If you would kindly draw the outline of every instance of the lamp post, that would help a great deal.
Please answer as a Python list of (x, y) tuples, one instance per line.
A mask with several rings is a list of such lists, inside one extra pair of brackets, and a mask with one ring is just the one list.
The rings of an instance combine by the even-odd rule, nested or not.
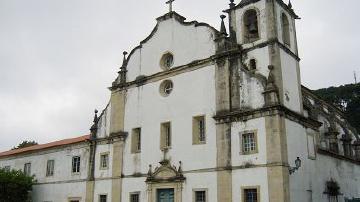
[(297, 171), (301, 166), (301, 160), (298, 156), (297, 159), (295, 161), (295, 167), (289, 167), (289, 173), (290, 175)]

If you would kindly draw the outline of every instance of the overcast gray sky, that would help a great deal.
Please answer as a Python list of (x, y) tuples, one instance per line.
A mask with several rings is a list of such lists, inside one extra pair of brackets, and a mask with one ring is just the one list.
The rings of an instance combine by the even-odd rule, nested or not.
[[(129, 51), (149, 34), (156, 23), (155, 18), (167, 12), (168, 7), (164, 4), (165, 0), (22, 0), (0, 0), (0, 147), (0, 151), (9, 149), (23, 140), (35, 140), (40, 143), (87, 134), (92, 122), (94, 108), (102, 110), (108, 101), (109, 93), (107, 89), (115, 77), (122, 60), (122, 51)], [(354, 82), (353, 70), (360, 76), (359, 54), (360, 40), (359, 12), (360, 0), (293, 0), (294, 9), (302, 19), (296, 22), (302, 74), (302, 83), (312, 89)], [(215, 27), (219, 27), (219, 16), (222, 10), (228, 8), (228, 0), (177, 0), (174, 5), (174, 10), (191, 20), (207, 22)]]

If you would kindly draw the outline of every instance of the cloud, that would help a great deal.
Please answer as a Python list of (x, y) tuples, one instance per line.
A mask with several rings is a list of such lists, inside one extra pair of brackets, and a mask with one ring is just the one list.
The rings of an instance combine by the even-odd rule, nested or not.
[[(106, 106), (110, 95), (107, 89), (116, 76), (118, 69), (122, 62), (122, 51), (129, 51), (150, 33), (156, 22), (155, 18), (167, 12), (167, 7), (163, 1), (140, 0), (136, 1), (114, 0), (101, 1), (93, 0), (54, 0), (50, 1), (36, 0), (29, 1), (19, 0), (11, 1), (0, 1), (0, 113), (1, 135), (0, 150), (9, 149), (25, 139), (37, 141), (41, 143), (81, 135), (88, 133), (92, 122), (94, 108), (101, 110)], [(357, 25), (359, 17), (357, 10), (360, 4), (357, 0), (338, 1), (332, 0), (293, 1), (294, 9), (303, 18), (297, 24), (303, 82), (311, 89), (352, 82), (352, 71), (357, 70), (360, 75), (357, 57), (360, 31)], [(219, 15), (228, 7), (228, 1), (183, 0), (175, 2), (174, 9), (190, 20), (204, 21), (219, 29), (220, 23)]]

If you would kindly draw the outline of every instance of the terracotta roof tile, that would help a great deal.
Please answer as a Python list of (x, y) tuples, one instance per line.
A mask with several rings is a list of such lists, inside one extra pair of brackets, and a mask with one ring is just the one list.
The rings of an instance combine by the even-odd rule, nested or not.
[(59, 141), (52, 142), (45, 144), (41, 144), (28, 147), (19, 149), (2, 152), (0, 154), (0, 158), (9, 156), (21, 154), (31, 152), (47, 149), (51, 148), (56, 147), (73, 144), (83, 142), (89, 140), (90, 136), (91, 135), (85, 135), (79, 137), (61, 140)]

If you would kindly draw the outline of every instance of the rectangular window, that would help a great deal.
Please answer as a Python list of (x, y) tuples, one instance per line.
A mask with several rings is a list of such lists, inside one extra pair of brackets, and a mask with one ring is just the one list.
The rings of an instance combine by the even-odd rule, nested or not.
[(28, 176), (32, 175), (31, 174), (31, 163), (27, 163), (25, 164), (24, 165), (24, 174)]
[(46, 172), (46, 176), (53, 176), (54, 174), (54, 160), (48, 160), (47, 163)]
[(257, 187), (253, 187), (249, 188), (244, 188), (242, 192), (243, 198), (243, 202), (256, 202), (260, 201), (259, 196), (259, 188)]
[(109, 159), (109, 154), (107, 153), (103, 153), (105, 154), (101, 154), (100, 157), (100, 169), (108, 169)]
[(99, 202), (107, 202), (107, 195), (99, 195)]
[(198, 117), (193, 117), (193, 144), (205, 144), (206, 140), (206, 130), (205, 117), (203, 116), (196, 116)]
[(252, 154), (257, 153), (257, 140), (256, 133), (254, 132), (247, 132), (242, 134), (241, 133), (242, 145), (242, 154)]
[(132, 130), (131, 149), (131, 153), (137, 153), (141, 152), (141, 128), (136, 128)]
[(11, 167), (9, 166), (5, 166), (4, 169), (6, 172), (10, 172), (11, 171)]
[(72, 197), (67, 200), (70, 202), (80, 202), (81, 200), (81, 198), (77, 197)]
[(195, 202), (206, 202), (206, 191), (195, 191), (195, 197), (194, 195), (195, 199)]
[(160, 144), (161, 150), (171, 147), (171, 140), (172, 142), (171, 133), (171, 123), (169, 122), (165, 123), (162, 123), (161, 126), (161, 142)]
[(130, 193), (130, 202), (139, 202), (140, 200), (140, 193), (138, 192), (134, 192), (136, 193)]
[(72, 159), (72, 172), (75, 173), (79, 173), (80, 171), (80, 157), (78, 156), (74, 156)]

